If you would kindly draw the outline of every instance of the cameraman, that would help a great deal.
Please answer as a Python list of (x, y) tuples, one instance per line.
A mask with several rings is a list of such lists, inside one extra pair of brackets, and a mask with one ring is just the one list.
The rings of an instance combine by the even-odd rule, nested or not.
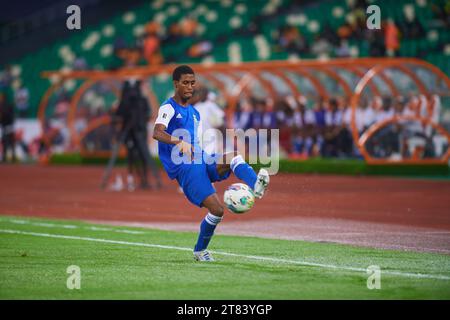
[(122, 124), (119, 137), (121, 143), (125, 143), (127, 150), (127, 158), (129, 175), (128, 184), (133, 183), (132, 178), (133, 166), (138, 167), (137, 159), (142, 163), (141, 170), (137, 169), (137, 173), (141, 178), (141, 188), (150, 188), (147, 177), (147, 167), (149, 165), (156, 180), (157, 187), (161, 188), (161, 181), (158, 170), (154, 161), (150, 154), (148, 146), (148, 131), (147, 124), (151, 114), (149, 105), (146, 98), (142, 95), (141, 88), (142, 83), (141, 80), (129, 79), (124, 82), (122, 90), (122, 97), (115, 115), (121, 118)]

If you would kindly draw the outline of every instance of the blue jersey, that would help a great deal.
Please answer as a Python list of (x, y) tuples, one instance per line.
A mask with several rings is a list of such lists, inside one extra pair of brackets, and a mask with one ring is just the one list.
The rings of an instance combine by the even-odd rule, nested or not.
[[(168, 98), (160, 107), (158, 117), (155, 122), (155, 124), (160, 123), (166, 125), (166, 133), (183, 140), (190, 139), (189, 143), (194, 146), (195, 150), (201, 150), (199, 144), (198, 129), (200, 121), (200, 113), (190, 104), (185, 107), (178, 104), (173, 98)], [(158, 141), (158, 147), (159, 157), (166, 171), (171, 179), (176, 178), (181, 168), (185, 164), (174, 162), (172, 158), (173, 149), (175, 145)], [(189, 136), (183, 135), (183, 131), (189, 134)]]

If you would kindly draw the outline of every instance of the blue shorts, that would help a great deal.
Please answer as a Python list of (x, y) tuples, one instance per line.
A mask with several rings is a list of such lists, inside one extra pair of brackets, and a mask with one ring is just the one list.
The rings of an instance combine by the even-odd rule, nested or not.
[(200, 164), (183, 164), (176, 178), (179, 184), (182, 188), (185, 195), (189, 201), (199, 207), (203, 207), (202, 202), (209, 196), (217, 192), (211, 183), (224, 180), (230, 176), (231, 170), (220, 176), (217, 170), (217, 163), (207, 164), (203, 162)]

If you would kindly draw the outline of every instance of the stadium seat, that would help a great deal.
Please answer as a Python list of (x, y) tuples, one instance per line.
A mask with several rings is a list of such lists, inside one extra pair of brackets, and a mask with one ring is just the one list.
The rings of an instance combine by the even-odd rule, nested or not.
[[(202, 38), (214, 42), (214, 50), (208, 58), (190, 58), (186, 56), (187, 49), (193, 44), (193, 39), (183, 39), (162, 48), (162, 55), (168, 59), (172, 58), (177, 62), (193, 63), (208, 60), (223, 62), (239, 59), (246, 61), (288, 59), (295, 56), (283, 51), (275, 50), (274, 32), (280, 28), (289, 24), (298, 28), (310, 45), (314, 42), (314, 35), (321, 31), (326, 24), (335, 30), (346, 21), (346, 13), (350, 11), (349, 1), (335, 0), (306, 4), (299, 10), (282, 10), (277, 16), (267, 16), (267, 23), (260, 24), (260, 35), (243, 34), (239, 28), (248, 26), (257, 15), (272, 13), (280, 6), (287, 7), (295, 3), (291, 0), (274, 0), (266, 1), (258, 0), (254, 2), (227, 0), (203, 2), (188, 1), (178, 2), (160, 0), (130, 8), (127, 12), (118, 14), (93, 26), (75, 33), (71, 36), (11, 62), (11, 65), (20, 67), (21, 71), (16, 77), (30, 90), (30, 104), (32, 108), (30, 115), (36, 116), (40, 99), (49, 85), (49, 80), (41, 78), (40, 73), (45, 70), (58, 70), (70, 68), (76, 57), (84, 57), (90, 68), (108, 69), (117, 64), (119, 59), (113, 55), (113, 42), (120, 37), (128, 45), (134, 45), (137, 37), (142, 34), (146, 23), (153, 20), (158, 21), (166, 31), (173, 22), (180, 21), (186, 14), (193, 13), (201, 26), (200, 34)], [(388, 12), (397, 23), (401, 23), (412, 12), (428, 32), (424, 39), (401, 39), (400, 56), (421, 57), (443, 69), (445, 73), (450, 74), (450, 66), (448, 60), (450, 49), (445, 49), (445, 45), (450, 42), (450, 31), (441, 26), (428, 27), (432, 24), (434, 17), (429, 1), (399, 0), (376, 0), (370, 2), (382, 7), (383, 12)], [(369, 48), (367, 42), (350, 40), (350, 45), (353, 56), (365, 57), (369, 55)], [(318, 58), (311, 54), (304, 54), (301, 58)], [(70, 95), (77, 86), (68, 85)], [(435, 1), (435, 5), (444, 5), (444, 1)], [(334, 57), (334, 52), (330, 52), (327, 56)]]

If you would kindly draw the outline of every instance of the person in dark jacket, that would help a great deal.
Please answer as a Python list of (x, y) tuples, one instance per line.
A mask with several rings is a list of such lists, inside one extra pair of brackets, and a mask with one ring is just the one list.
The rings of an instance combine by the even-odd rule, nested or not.
[(2, 144), (2, 162), (7, 162), (8, 156), (8, 151), (11, 150), (12, 156), (12, 161), (14, 162), (16, 161), (15, 146), (15, 140), (14, 125), (15, 119), (14, 108), (12, 104), (8, 102), (6, 96), (4, 92), (0, 92), (0, 121), (2, 136), (1, 140)]
[[(122, 95), (121, 100), (115, 115), (121, 118), (122, 122), (120, 133), (127, 148), (127, 158), (129, 174), (129, 183), (132, 182), (132, 174), (134, 167), (141, 178), (141, 188), (150, 188), (147, 177), (147, 169), (150, 168), (156, 181), (156, 185), (159, 189), (162, 185), (158, 170), (155, 162), (151, 156), (148, 145), (148, 131), (147, 124), (151, 116), (151, 110), (147, 100), (142, 94), (140, 87), (142, 83), (140, 80), (126, 80), (122, 89)], [(141, 162), (141, 167), (136, 165)]]

